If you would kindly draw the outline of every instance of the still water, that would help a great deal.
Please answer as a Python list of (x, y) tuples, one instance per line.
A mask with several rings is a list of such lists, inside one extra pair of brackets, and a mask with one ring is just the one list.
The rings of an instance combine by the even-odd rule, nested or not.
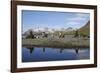
[(22, 62), (32, 62), (47, 61), (51, 61), (66, 60), (76, 60), (85, 59), (89, 59), (90, 57), (90, 49), (88, 48), (50, 48), (36, 47), (23, 47), (22, 50)]

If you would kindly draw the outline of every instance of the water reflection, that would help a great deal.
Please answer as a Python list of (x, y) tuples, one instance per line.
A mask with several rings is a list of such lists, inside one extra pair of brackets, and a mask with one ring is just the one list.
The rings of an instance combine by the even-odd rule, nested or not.
[(25, 47), (29, 50), (30, 54), (33, 52), (34, 52), (34, 47)]
[[(30, 54), (34, 52), (34, 47), (25, 47), (29, 50)], [(51, 48), (54, 49), (59, 49), (60, 51), (58, 52), (62, 53), (64, 49), (65, 48)], [(80, 48), (75, 48), (75, 51), (77, 55), (78, 53)], [(44, 50), (43, 51), (45, 54), (45, 47), (44, 47), (40, 49)]]
[(43, 52), (45, 52), (45, 48), (43, 48)]
[(63, 60), (74, 60), (85, 59), (89, 59), (90, 55), (90, 51), (89, 48), (82, 48), (84, 49), (80, 48), (53, 48), (39, 47), (34, 47), (30, 46), (32, 47), (23, 47), (22, 50), (22, 62), (29, 62), (44, 61), (48, 61)]
[(79, 51), (79, 48), (76, 48), (75, 51), (77, 55)]
[(60, 51), (60, 53), (62, 53), (64, 49), (65, 48), (61, 48)]

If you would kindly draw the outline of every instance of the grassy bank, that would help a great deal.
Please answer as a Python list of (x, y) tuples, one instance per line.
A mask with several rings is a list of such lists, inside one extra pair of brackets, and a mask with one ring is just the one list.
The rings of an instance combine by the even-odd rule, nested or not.
[(87, 39), (88, 40), (73, 38), (75, 39), (67, 39), (63, 38), (57, 39), (53, 39), (44, 38), (40, 39), (23, 39), (22, 41), (22, 45), (25, 46), (30, 46), (43, 47), (61, 47), (65, 48), (70, 47), (89, 47), (89, 40)]

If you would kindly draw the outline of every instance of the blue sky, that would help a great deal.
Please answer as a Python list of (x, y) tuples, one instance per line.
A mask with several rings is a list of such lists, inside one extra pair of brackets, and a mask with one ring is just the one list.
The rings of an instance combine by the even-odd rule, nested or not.
[(71, 12), (60, 12), (46, 11), (40, 11), (26, 10), (22, 10), (22, 19), (23, 31), (27, 31), (29, 29), (43, 28), (47, 27), (52, 29), (56, 29), (65, 28), (66, 29), (70, 27), (75, 28), (73, 29), (79, 28), (85, 25), (90, 19), (90, 14), (89, 13), (85, 13)]

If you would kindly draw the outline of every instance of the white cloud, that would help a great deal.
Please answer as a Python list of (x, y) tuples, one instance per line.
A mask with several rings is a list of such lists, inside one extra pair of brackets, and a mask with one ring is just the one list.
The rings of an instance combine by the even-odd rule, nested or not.
[(71, 18), (68, 18), (67, 21), (83, 21), (87, 18), (81, 17), (75, 17)]
[(79, 23), (80, 22), (71, 21), (66, 23), (69, 25), (78, 25)]
[(74, 17), (70, 18), (70, 17), (66, 19), (68, 23), (69, 22), (76, 22), (85, 21), (88, 16), (88, 14), (84, 13), (77, 13)]
[(84, 21), (85, 21), (87, 17), (87, 14), (79, 13), (77, 14), (71, 18), (72, 17), (67, 18), (66, 20), (66, 24), (72, 26), (77, 26), (81, 24), (83, 20)]
[(81, 13), (79, 13), (76, 15), (80, 17), (84, 17), (88, 16), (88, 13), (83, 13), (85, 14)]

